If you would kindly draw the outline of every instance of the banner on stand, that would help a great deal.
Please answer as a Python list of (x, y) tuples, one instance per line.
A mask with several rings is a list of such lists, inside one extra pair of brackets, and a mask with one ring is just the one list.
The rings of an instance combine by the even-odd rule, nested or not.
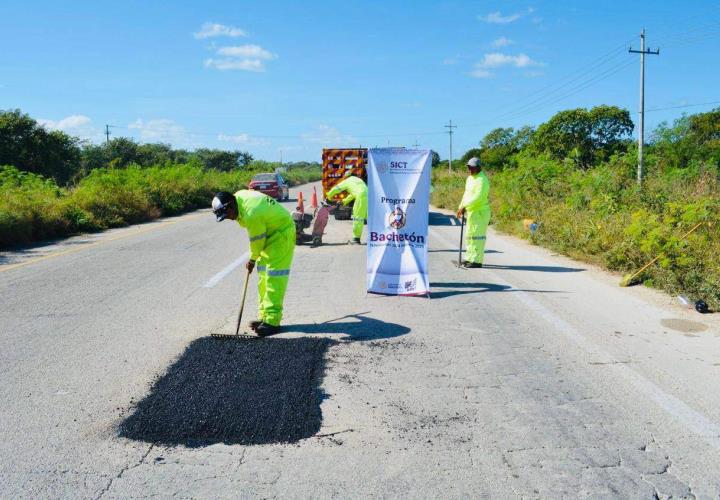
[(427, 266), (428, 254), (428, 233), (431, 154), (430, 150), (413, 150), (402, 148), (376, 148), (368, 151), (368, 232), (367, 255), (367, 292), (391, 295), (429, 295), (429, 282)]

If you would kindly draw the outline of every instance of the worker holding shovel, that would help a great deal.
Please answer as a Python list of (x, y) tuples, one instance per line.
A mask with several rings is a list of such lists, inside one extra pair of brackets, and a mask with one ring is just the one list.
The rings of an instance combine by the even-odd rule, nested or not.
[(368, 190), (367, 186), (363, 180), (355, 176), (351, 175), (333, 187), (326, 195), (326, 200), (331, 200), (337, 195), (343, 192), (347, 192), (347, 196), (342, 201), (343, 205), (347, 205), (354, 200), (354, 204), (352, 213), (353, 223), (353, 237), (352, 244), (360, 244), (362, 232), (368, 215)]
[(287, 286), (295, 244), (295, 227), (290, 213), (273, 199), (257, 191), (241, 190), (233, 195), (227, 192), (218, 192), (212, 200), (212, 208), (218, 222), (227, 219), (236, 220), (240, 226), (247, 229), (250, 242), (250, 258), (246, 265), (248, 276), (256, 266), (258, 270), (258, 303), (259, 313), (258, 320), (251, 322), (250, 326), (258, 336), (270, 335), (279, 332), (283, 309), (283, 302)]
[(461, 263), (465, 268), (482, 268), (487, 229), (490, 218), (489, 193), (490, 184), (487, 175), (481, 171), (479, 158), (472, 157), (467, 164), (469, 175), (466, 180), (465, 191), (457, 213), (458, 218), (467, 217), (466, 244), (467, 259)]

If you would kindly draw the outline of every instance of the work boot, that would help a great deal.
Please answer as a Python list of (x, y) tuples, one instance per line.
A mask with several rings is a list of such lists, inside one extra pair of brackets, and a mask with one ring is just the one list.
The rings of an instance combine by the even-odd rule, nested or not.
[(355, 245), (360, 245), (361, 243), (361, 242), (360, 238), (354, 238), (348, 242), (350, 243), (348, 244)]
[(465, 260), (467, 261), (463, 261), (462, 265), (466, 268), (482, 268), (483, 266), (483, 264), (481, 263), (477, 263), (469, 261)]
[(257, 335), (262, 337), (276, 334), (280, 332), (280, 327), (278, 326), (271, 325), (262, 321), (256, 328), (255, 331)]
[(251, 330), (255, 331), (257, 328), (262, 322), (262, 320), (254, 320), (249, 323)]

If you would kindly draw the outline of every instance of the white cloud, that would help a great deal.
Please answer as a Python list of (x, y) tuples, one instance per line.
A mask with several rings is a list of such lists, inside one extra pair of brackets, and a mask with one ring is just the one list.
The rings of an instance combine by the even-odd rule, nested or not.
[[(484, 79), (496, 76), (489, 70), (507, 66), (518, 68), (540, 67), (546, 64), (535, 61), (525, 54), (511, 55), (500, 53), (489, 53), (484, 55), (483, 60), (475, 64), (473, 69), (470, 73), (471, 76)], [(529, 72), (525, 75), (531, 77), (541, 76), (543, 74), (536, 72)]]
[(543, 66), (544, 64), (533, 60), (527, 55), (522, 53), (514, 56), (500, 53), (488, 53), (490, 54), (485, 54), (483, 60), (475, 65), (479, 68), (495, 68), (503, 66), (513, 66), (519, 68), (534, 66)]
[(501, 37), (496, 39), (492, 42), (492, 46), (496, 48), (500, 48), (503, 47), (508, 46), (515, 43), (514, 41), (503, 36)]
[(488, 14), (484, 16), (478, 16), (478, 19), (487, 23), (494, 24), (508, 24), (514, 22), (522, 17), (522, 13), (516, 13), (504, 16), (499, 11)]
[(211, 58), (204, 61), (205, 67), (213, 67), (222, 71), (229, 70), (239, 70), (255, 72), (264, 72), (265, 70), (264, 62), (257, 59), (233, 59), (229, 58), (221, 59), (213, 59)]
[(504, 15), (499, 11), (491, 12), (484, 16), (478, 16), (478, 20), (491, 24), (507, 24), (512, 23), (527, 15), (534, 13), (536, 9), (532, 7), (528, 7), (525, 11), (513, 13), (513, 14)]
[(40, 125), (50, 130), (59, 130), (80, 138), (84, 140), (97, 141), (102, 140), (102, 132), (93, 125), (91, 119), (84, 115), (71, 115), (62, 119), (56, 121), (42, 118), (37, 120)]
[(546, 74), (542, 71), (529, 71), (525, 73), (525, 76), (529, 78), (535, 78), (544, 76)]
[(244, 134), (232, 135), (228, 135), (222, 134), (218, 135), (218, 140), (224, 142), (230, 142), (247, 146), (269, 146), (271, 143), (271, 141), (267, 139), (253, 137), (247, 134), (243, 133)]
[(306, 142), (317, 143), (324, 145), (331, 145), (340, 147), (348, 145), (353, 145), (357, 143), (356, 139), (351, 136), (340, 133), (336, 128), (325, 124), (322, 124), (314, 128), (316, 129), (311, 132), (301, 134), (301, 138)]
[(445, 58), (442, 63), (444, 65), (454, 65), (458, 63), (458, 59), (456, 58)]
[(258, 45), (249, 44), (238, 46), (228, 46), (217, 48), (216, 53), (220, 58), (207, 58), (204, 63), (206, 67), (213, 67), (219, 70), (239, 70), (255, 72), (265, 72), (265, 61), (274, 59), (278, 56)]
[(84, 126), (90, 123), (92, 121), (89, 117), (82, 115), (72, 115), (57, 121), (43, 119), (39, 119), (38, 122), (45, 127), (50, 129), (66, 131)]
[(234, 37), (244, 37), (248, 34), (243, 30), (236, 27), (215, 23), (206, 22), (202, 26), (199, 32), (193, 34), (196, 39), (202, 39), (221, 36)]
[(277, 56), (260, 46), (251, 44), (246, 45), (221, 47), (217, 49), (217, 54), (222, 56), (243, 58), (250, 59), (255, 59), (270, 60), (276, 58)]
[(144, 142), (168, 142), (174, 145), (184, 144), (188, 143), (187, 139), (188, 135), (185, 129), (174, 121), (169, 119), (151, 119), (146, 121), (142, 119), (137, 119), (136, 121), (128, 125), (129, 129), (138, 131), (140, 140)]
[(477, 68), (474, 69), (474, 70), (470, 72), (470, 75), (476, 78), (485, 79), (490, 78), (494, 76), (494, 74), (489, 71), (483, 69)]

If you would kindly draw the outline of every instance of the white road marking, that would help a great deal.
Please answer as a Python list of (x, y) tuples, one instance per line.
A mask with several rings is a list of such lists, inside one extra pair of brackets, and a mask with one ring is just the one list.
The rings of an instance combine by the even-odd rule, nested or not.
[[(485, 275), (490, 275), (496, 281), (509, 286), (514, 290), (512, 296), (517, 298), (544, 320), (555, 327), (558, 331), (588, 353), (601, 357), (608, 367), (627, 380), (639, 391), (644, 394), (693, 433), (701, 437), (713, 447), (720, 450), (720, 425), (713, 421), (678, 398), (666, 392), (661, 388), (625, 364), (620, 363), (611, 355), (603, 350), (566, 321), (534, 299), (529, 293), (521, 291), (510, 282), (487, 269), (480, 271)], [(431, 233), (446, 244), (451, 245), (449, 240), (432, 227)]]
[(248, 260), (249, 256), (249, 252), (245, 252), (245, 253), (211, 278), (202, 286), (205, 288), (211, 288), (216, 285), (236, 268), (243, 264)]

